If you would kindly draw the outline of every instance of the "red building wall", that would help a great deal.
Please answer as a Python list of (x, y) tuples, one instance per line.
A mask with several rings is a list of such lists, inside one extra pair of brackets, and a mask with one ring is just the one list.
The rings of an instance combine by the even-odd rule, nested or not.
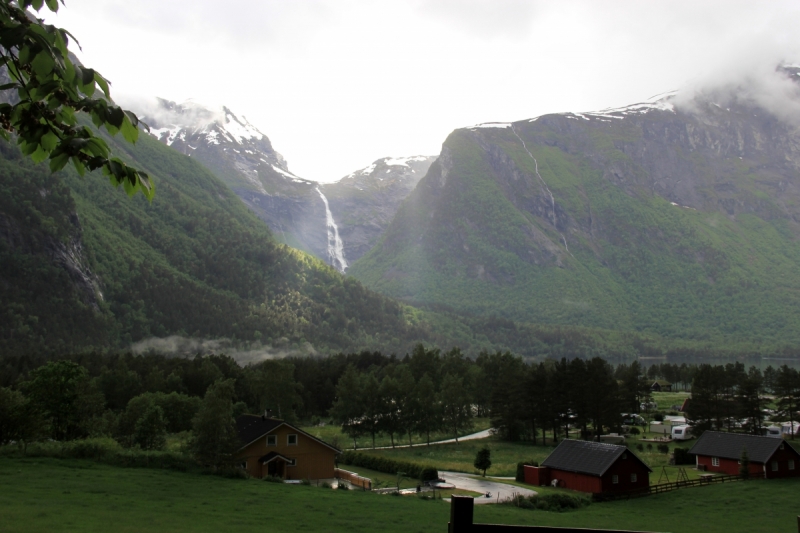
[(526, 465), (524, 465), (524, 482), (536, 486), (546, 485), (550, 483), (549, 470), (547, 467), (537, 467)]
[(559, 486), (573, 490), (591, 493), (598, 493), (602, 492), (602, 486), (601, 477), (566, 471), (550, 468), (550, 480), (559, 479)]
[[(619, 458), (609, 469), (602, 478), (602, 492), (609, 492), (624, 491), (645, 488), (649, 487), (649, 471), (642, 463), (628, 455), (626, 459)], [(613, 484), (613, 475), (618, 475), (618, 484)], [(636, 474), (636, 481), (632, 483), (631, 478), (631, 474)]]
[[(800, 477), (800, 454), (793, 449), (787, 444), (783, 444), (784, 449), (776, 450), (766, 465), (766, 477), (770, 479), (774, 478), (793, 477)], [(794, 469), (789, 471), (789, 461), (794, 460)], [(777, 471), (772, 471), (772, 462), (777, 461)]]
[[(713, 466), (711, 456), (704, 456), (698, 455), (696, 462), (698, 466), (704, 466), (706, 471), (711, 472), (722, 473), (732, 475), (739, 475), (739, 465), (738, 460), (722, 458), (719, 458), (719, 466)], [(752, 475), (758, 475), (763, 474), (763, 464), (751, 462), (749, 466), (749, 470)]]

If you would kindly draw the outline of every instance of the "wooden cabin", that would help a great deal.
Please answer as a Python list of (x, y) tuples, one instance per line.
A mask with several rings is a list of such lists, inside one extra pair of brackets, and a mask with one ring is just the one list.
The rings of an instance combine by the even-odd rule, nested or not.
[(571, 440), (563, 440), (539, 467), (524, 466), (525, 482), (538, 486), (551, 485), (594, 494), (641, 489), (649, 486), (649, 475), (652, 471), (647, 465), (625, 446), (591, 441)]
[(713, 431), (705, 431), (688, 452), (696, 456), (697, 469), (734, 475), (739, 474), (742, 451), (747, 450), (750, 475), (762, 475), (767, 478), (794, 477), (800, 476), (800, 453), (781, 438)]
[(335, 461), (337, 456), (342, 451), (282, 420), (256, 415), (242, 415), (235, 420), (241, 447), (234, 455), (237, 464), (246, 470), (250, 476), (260, 478), (272, 476), (290, 480), (310, 480), (334, 478)]

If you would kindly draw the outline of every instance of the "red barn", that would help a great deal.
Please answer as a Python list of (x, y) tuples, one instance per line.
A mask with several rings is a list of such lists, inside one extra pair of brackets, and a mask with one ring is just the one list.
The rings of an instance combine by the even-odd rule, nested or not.
[(800, 476), (800, 453), (781, 438), (712, 431), (705, 431), (688, 453), (695, 454), (698, 469), (734, 475), (739, 474), (740, 460), (743, 450), (747, 450), (750, 474), (763, 475), (767, 478), (792, 477)]
[(542, 463), (540, 467), (525, 466), (525, 482), (535, 485), (552, 484), (561, 487), (594, 494), (645, 488), (649, 486), (649, 473), (653, 471), (632, 452), (624, 446), (591, 441), (571, 440), (563, 440), (556, 448)]

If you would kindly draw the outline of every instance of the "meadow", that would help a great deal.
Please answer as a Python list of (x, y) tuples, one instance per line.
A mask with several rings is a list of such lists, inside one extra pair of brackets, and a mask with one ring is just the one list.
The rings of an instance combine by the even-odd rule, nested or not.
[[(138, 532), (273, 531), (378, 531), (406, 533), (444, 531), (449, 517), (449, 504), (439, 500), (423, 500), (415, 496), (395, 497), (357, 491), (338, 491), (314, 486), (290, 485), (142, 468), (119, 468), (83, 460), (42, 458), (0, 458), (0, 514), (3, 518), (1, 530), (10, 533), (37, 531)], [(708, 533), (793, 531), (800, 508), (797, 497), (800, 487), (800, 479), (746, 482), (681, 490), (641, 499), (591, 505), (576, 511), (561, 513), (522, 510), (509, 506), (486, 505), (475, 508), (476, 522), (575, 527), (590, 527), (695, 533), (699, 528)]]

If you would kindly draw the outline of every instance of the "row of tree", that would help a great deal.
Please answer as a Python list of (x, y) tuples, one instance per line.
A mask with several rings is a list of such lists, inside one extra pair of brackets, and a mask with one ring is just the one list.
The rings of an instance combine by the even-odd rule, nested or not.
[[(792, 438), (794, 438), (794, 423), (799, 419), (797, 414), (800, 407), (800, 375), (797, 370), (784, 365), (777, 369), (769, 367), (763, 373), (754, 366), (747, 370), (741, 362), (715, 366), (705, 364), (699, 366), (692, 384), (692, 399), (689, 404), (687, 414), (693, 425), (696, 433), (709, 429), (732, 431), (743, 431), (755, 434), (761, 434), (765, 423), (767, 403), (774, 401), (776, 408), (773, 420), (786, 420), (793, 426)], [(766, 395), (773, 394), (773, 399)]]

